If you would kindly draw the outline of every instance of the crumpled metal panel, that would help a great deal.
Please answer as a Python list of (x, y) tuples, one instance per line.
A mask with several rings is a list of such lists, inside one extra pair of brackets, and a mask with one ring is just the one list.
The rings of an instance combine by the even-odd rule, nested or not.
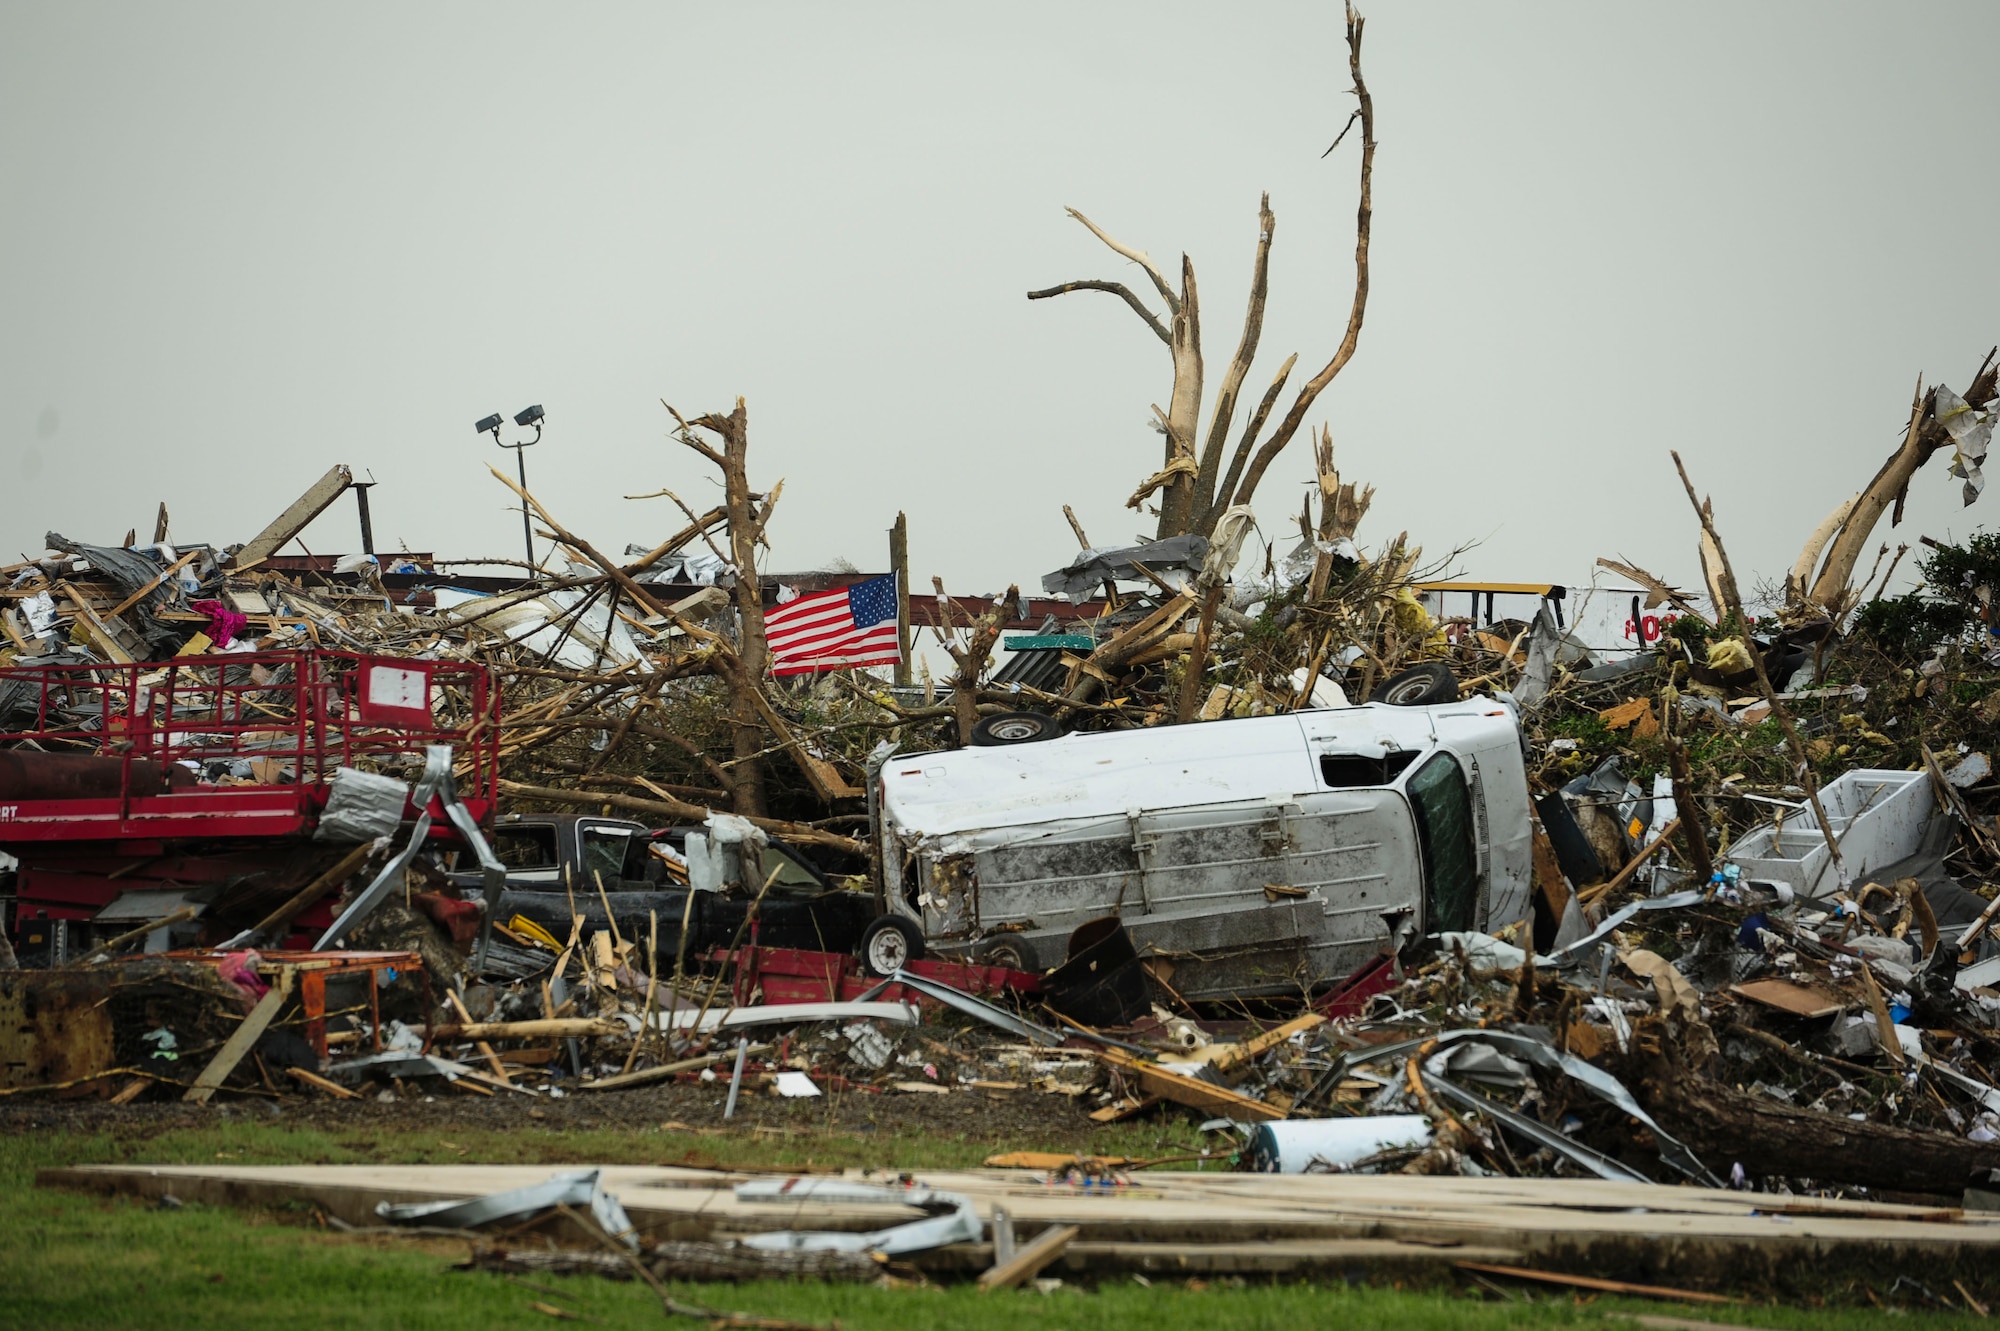
[(528, 1217), (560, 1206), (587, 1207), (603, 1233), (635, 1252), (640, 1247), (636, 1230), (618, 1199), (601, 1188), (601, 1169), (560, 1172), (541, 1183), (479, 1198), (421, 1203), (378, 1203), (375, 1213), (394, 1224), (423, 1224), (431, 1227), (472, 1229), (502, 1221)]
[(1047, 594), (1080, 601), (1094, 594), (1107, 579), (1133, 580), (1144, 577), (1134, 566), (1139, 565), (1166, 576), (1179, 571), (1191, 577), (1199, 573), (1211, 545), (1207, 537), (1190, 533), (1140, 545), (1103, 550), (1087, 549), (1079, 551), (1065, 567), (1042, 577), (1042, 587)]
[(27, 971), (0, 972), (0, 1088), (12, 1089), (53, 1085), (85, 1078), (110, 1070), (115, 1065), (112, 1018), (105, 1004), (112, 987), (110, 974), (90, 971)]
[(744, 1246), (767, 1250), (875, 1252), (890, 1256), (925, 1250), (959, 1242), (980, 1242), (985, 1232), (971, 1199), (960, 1194), (922, 1188), (898, 1189), (827, 1178), (790, 1178), (751, 1181), (736, 1186), (737, 1201), (795, 1203), (806, 1200), (837, 1204), (899, 1203), (935, 1213), (928, 1218), (872, 1232), (818, 1231), (784, 1231), (755, 1235), (741, 1240)]

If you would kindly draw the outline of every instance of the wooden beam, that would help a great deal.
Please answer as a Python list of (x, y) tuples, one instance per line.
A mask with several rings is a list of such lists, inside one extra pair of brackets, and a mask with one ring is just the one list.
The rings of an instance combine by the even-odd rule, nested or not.
[(311, 1086), (343, 1099), (360, 1099), (358, 1093), (328, 1079), (301, 1068), (292, 1067), (286, 1069), (286, 1074), (306, 1085)]
[(332, 468), (261, 532), (238, 551), (232, 562), (232, 567), (239, 570), (271, 556), (302, 531), (315, 518), (335, 501), (352, 483), (351, 470), (343, 463)]
[(1177, 1074), (1118, 1050), (1105, 1049), (1094, 1052), (1099, 1061), (1119, 1071), (1129, 1083), (1136, 1084), (1142, 1091), (1207, 1113), (1240, 1119), (1275, 1120), (1286, 1118), (1286, 1111), (1264, 1102), (1207, 1082)]
[(1605, 1279), (1559, 1272), (1459, 1260), (1455, 1265), (1464, 1270), (1501, 1275), (1519, 1279), (1606, 1292), (1669, 1300), (1723, 1304), (1738, 1303), (1737, 1299), (1711, 1293)]
[(137, 604), (161, 585), (167, 578), (196, 558), (201, 551), (195, 550), (182, 556), (164, 569), (147, 583), (105, 614), (106, 619), (116, 619)]
[(1266, 1053), (1286, 1042), (1294, 1035), (1316, 1028), (1325, 1023), (1325, 1018), (1318, 1013), (1308, 1013), (1242, 1042), (1233, 1049), (1211, 1061), (1217, 1072), (1226, 1076), (1244, 1069)]
[(278, 984), (272, 987), (244, 1019), (182, 1097), (185, 1102), (205, 1104), (267, 1029), (290, 994), (295, 974), (291, 967), (280, 969)]
[[(722, 1054), (703, 1054), (650, 1068), (579, 1082), (578, 1090), (611, 1090), (646, 1084), (675, 1076), (682, 1072), (710, 1066), (725, 1060)], [(767, 1043), (751, 1044), (746, 1052), (753, 1055), (768, 1052), (772, 1047)]]
[(440, 1023), (431, 1032), (434, 1041), (444, 1040), (487, 1041), (495, 1039), (588, 1038), (622, 1036), (627, 1033), (624, 1025), (613, 1018), (557, 1018), (505, 1022)]
[[(486, 1059), (496, 1078), (511, 1087), (513, 1083), (491, 1045), (484, 1040), (474, 1042), (476, 1049)], [(462, 1021), (470, 1024), (473, 1020), (458, 993), (454, 990), (447, 988), (446, 993), (447, 999)]]
[(66, 582), (59, 582), (56, 587), (74, 606), (77, 620), (81, 622), (91, 643), (106, 655), (115, 664), (132, 664), (135, 658), (116, 640), (109, 627), (99, 616), (84, 594)]
[(1010, 1259), (993, 1267), (979, 1277), (978, 1286), (982, 1291), (1011, 1288), (1027, 1282), (1061, 1256), (1080, 1233), (1080, 1228), (1074, 1224), (1048, 1228), (1026, 1245), (1019, 1248)]
[(329, 892), (344, 884), (365, 862), (374, 851), (373, 842), (365, 842), (356, 846), (339, 861), (242, 935), (243, 941), (250, 942), (288, 925), (297, 915)]

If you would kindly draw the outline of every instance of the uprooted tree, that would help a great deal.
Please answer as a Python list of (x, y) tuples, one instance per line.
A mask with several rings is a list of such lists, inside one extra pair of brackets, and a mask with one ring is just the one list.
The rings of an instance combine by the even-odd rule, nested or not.
[(1243, 384), (1258, 351), (1268, 291), (1268, 262), (1276, 222), (1266, 193), (1260, 202), (1259, 229), (1248, 306), (1238, 345), (1209, 408), (1206, 431), (1200, 429), (1205, 385), (1198, 288), (1192, 261), (1183, 253), (1178, 291), (1146, 253), (1114, 238), (1076, 208), (1066, 211), (1113, 251), (1140, 266), (1166, 307), (1164, 320), (1123, 282), (1085, 279), (1027, 293), (1033, 301), (1081, 290), (1101, 291), (1121, 297), (1169, 349), (1173, 373), (1168, 409), (1153, 408), (1157, 427), (1165, 435), (1164, 462), (1126, 502), (1137, 509), (1153, 494), (1159, 494), (1158, 538), (1211, 533), (1229, 507), (1249, 502), (1266, 470), (1297, 433), (1318, 396), (1353, 358), (1368, 301), (1372, 166), (1376, 147), (1373, 103), (1363, 77), (1361, 59), (1364, 20), (1349, 3), (1345, 12), (1348, 61), (1358, 104), (1328, 154), (1359, 121), (1361, 137), (1354, 290), (1344, 335), (1326, 365), (1299, 389), (1291, 405), (1268, 438), (1258, 441), (1299, 357), (1288, 356), (1248, 419), (1225, 469), (1222, 462)]

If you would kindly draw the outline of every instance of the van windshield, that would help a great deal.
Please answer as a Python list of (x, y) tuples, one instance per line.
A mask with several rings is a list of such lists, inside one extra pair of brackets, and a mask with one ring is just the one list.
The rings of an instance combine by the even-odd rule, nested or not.
[(1423, 861), (1429, 931), (1462, 931), (1473, 927), (1477, 887), (1477, 866), (1473, 851), (1472, 814), (1466, 782), (1456, 761), (1442, 753), (1420, 768), (1406, 786), (1415, 816)]

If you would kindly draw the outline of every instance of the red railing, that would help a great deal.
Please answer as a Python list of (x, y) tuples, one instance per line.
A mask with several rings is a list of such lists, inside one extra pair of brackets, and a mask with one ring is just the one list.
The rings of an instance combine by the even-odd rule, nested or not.
[[(0, 792), (0, 840), (49, 839), (66, 827), (83, 836), (230, 834), (214, 820), (231, 809), (264, 817), (291, 809), (298, 817), (266, 822), (250, 835), (296, 829), (326, 802), (325, 785), (342, 765), (417, 780), (427, 745), (452, 745), (460, 794), (483, 816), (492, 799), (498, 764), (498, 696), (489, 673), (481, 666), (315, 651), (247, 653), (120, 665), (17, 665), (0, 670), (0, 762), (12, 760), (15, 788)], [(115, 782), (107, 762), (82, 774), (83, 789), (57, 782), (44, 793), (34, 789), (38, 763), (23, 750), (119, 761)], [(172, 824), (198, 813), (202, 830), (177, 830)]]

